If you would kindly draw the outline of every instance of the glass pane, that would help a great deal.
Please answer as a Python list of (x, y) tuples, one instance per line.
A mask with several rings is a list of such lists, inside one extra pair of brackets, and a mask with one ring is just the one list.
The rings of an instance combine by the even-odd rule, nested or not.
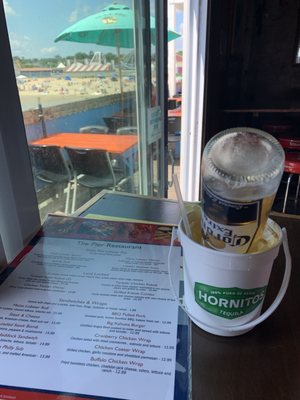
[[(41, 218), (50, 212), (62, 212), (71, 213), (103, 189), (111, 189), (137, 193), (141, 193), (139, 173), (139, 140), (141, 133), (138, 129), (136, 97), (136, 83), (142, 84), (137, 76), (135, 62), (136, 57), (133, 36), (134, 13), (131, 0), (124, 0), (121, 5), (114, 4), (108, 5), (107, 1), (81, 0), (67, 1), (53, 0), (46, 2), (35, 0), (11, 0), (4, 3), (17, 83), (31, 158)], [(154, 186), (158, 176), (154, 170)], [(97, 29), (92, 25), (97, 21)], [(115, 29), (116, 24), (120, 24), (119, 29)], [(155, 142), (152, 150), (155, 155)]]
[[(151, 145), (150, 149), (151, 163), (151, 173), (153, 185), (152, 186), (152, 194), (157, 194), (160, 190), (160, 165), (161, 161), (160, 150), (160, 146), (163, 146), (162, 142), (163, 134), (161, 134), (159, 139), (154, 141)], [(153, 39), (151, 49), (151, 69), (150, 73), (151, 75), (150, 79), (151, 85), (151, 109), (158, 107), (157, 81), (156, 70), (157, 72), (157, 44), (155, 39)], [(156, 4), (155, 0), (150, 0), (150, 6), (151, 14), (154, 15), (156, 14), (155, 9)], [(162, 125), (160, 125), (160, 129), (162, 129)]]
[[(182, 37), (177, 40), (169, 42), (168, 47), (168, 54), (169, 58), (168, 67), (168, 76), (169, 80), (168, 93), (168, 145), (169, 183), (168, 198), (172, 199), (176, 199), (176, 195), (172, 178), (172, 172), (176, 173), (179, 178), (180, 170), (181, 136), (182, 104), (182, 55)], [(168, 2), (168, 18), (171, 29), (181, 33), (183, 22), (183, 4), (176, 2)]]

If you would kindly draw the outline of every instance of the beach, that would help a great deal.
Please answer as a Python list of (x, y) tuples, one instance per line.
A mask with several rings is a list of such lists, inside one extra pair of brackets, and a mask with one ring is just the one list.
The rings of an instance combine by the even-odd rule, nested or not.
[[(119, 78), (114, 78), (117, 80), (112, 80), (110, 76), (102, 77), (89, 76), (81, 77), (68, 77), (67, 79), (62, 77), (50, 77), (39, 78), (25, 78), (17, 81), (22, 110), (27, 111), (31, 109), (37, 109), (40, 103), (44, 108), (46, 107), (79, 101), (93, 98), (103, 96), (120, 93), (120, 82)], [(123, 77), (122, 81), (123, 87), (123, 92), (135, 90), (135, 81), (128, 79), (128, 77)]]

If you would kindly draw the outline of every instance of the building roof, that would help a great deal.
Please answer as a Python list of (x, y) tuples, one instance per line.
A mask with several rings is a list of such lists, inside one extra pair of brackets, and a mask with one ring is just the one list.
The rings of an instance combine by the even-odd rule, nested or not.
[(52, 69), (54, 68), (32, 67), (30, 68), (20, 68), (20, 71), (25, 73), (28, 72), (46, 72), (54, 70)]

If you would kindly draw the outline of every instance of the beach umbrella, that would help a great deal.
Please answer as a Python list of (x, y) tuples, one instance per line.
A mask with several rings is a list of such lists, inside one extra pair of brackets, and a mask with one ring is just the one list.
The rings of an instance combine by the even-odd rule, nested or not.
[[(66, 29), (55, 38), (55, 42), (62, 41), (67, 41), (83, 43), (91, 43), (106, 46), (115, 47), (117, 51), (118, 63), (119, 67), (120, 87), (121, 95), (123, 94), (121, 65), (120, 54), (120, 48), (134, 48), (134, 12), (127, 6), (119, 4), (112, 4), (104, 8), (101, 12), (100, 12), (87, 17), (79, 21)], [(155, 17), (150, 17), (151, 42), (155, 43)], [(168, 31), (168, 41), (178, 38), (180, 35), (172, 31)]]

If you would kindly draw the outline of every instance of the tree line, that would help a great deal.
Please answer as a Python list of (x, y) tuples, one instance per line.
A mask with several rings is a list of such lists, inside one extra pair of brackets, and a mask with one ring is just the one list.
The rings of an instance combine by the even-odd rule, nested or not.
[[(77, 52), (76, 54), (64, 57), (57, 55), (53, 57), (43, 58), (33, 58), (17, 57), (13, 57), (14, 63), (20, 68), (31, 68), (35, 67), (48, 68), (56, 68), (61, 62), (65, 65), (70, 63), (77, 62), (85, 63), (87, 59), (89, 62), (95, 53), (91, 51), (89, 53), (81, 52)], [(112, 53), (105, 53), (106, 62), (109, 63), (117, 60), (117, 56)], [(123, 56), (121, 56), (122, 61)]]

